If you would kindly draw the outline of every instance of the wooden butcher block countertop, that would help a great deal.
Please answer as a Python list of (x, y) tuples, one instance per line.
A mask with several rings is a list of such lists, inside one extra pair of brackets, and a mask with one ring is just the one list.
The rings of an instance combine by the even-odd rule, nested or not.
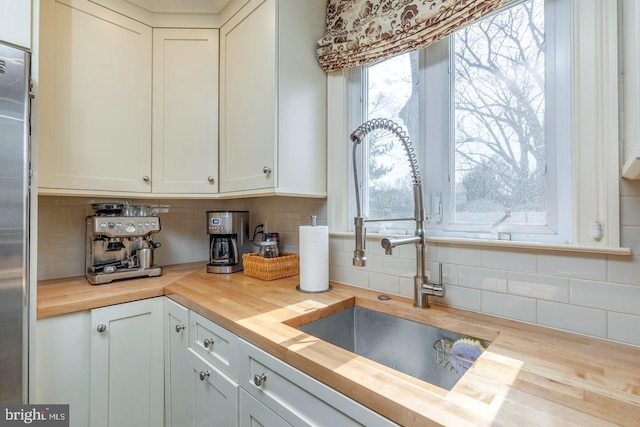
[[(386, 302), (378, 299), (379, 292), (332, 283), (334, 289), (325, 293), (304, 293), (297, 291), (298, 276), (267, 282), (245, 276), (241, 273), (226, 275), (207, 274), (202, 264), (165, 268), (162, 277), (91, 286), (82, 278), (42, 282), (38, 287), (38, 318), (150, 297), (164, 295), (199, 313), (306, 373), (401, 425), (412, 426), (442, 425), (453, 426), (577, 426), (640, 425), (640, 348), (475, 313), (435, 305), (428, 309), (413, 308), (411, 300), (395, 296)], [(294, 327), (352, 305), (359, 305), (493, 342), (451, 390), (447, 391), (343, 350), (299, 331)]]

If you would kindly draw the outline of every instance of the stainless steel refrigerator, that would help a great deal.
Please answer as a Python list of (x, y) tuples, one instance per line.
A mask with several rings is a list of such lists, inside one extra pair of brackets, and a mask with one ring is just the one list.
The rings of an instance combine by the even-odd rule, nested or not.
[(28, 275), (29, 255), (29, 105), (28, 97), (29, 71), (29, 53), (0, 43), (0, 404), (16, 404), (27, 403), (28, 374), (29, 294), (29, 279)]

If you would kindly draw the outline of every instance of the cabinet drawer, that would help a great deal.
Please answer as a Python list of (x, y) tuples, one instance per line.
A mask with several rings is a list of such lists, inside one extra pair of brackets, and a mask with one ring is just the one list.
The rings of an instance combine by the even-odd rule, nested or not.
[(242, 376), (239, 381), (241, 387), (290, 424), (298, 426), (376, 426), (396, 426), (394, 423), (296, 369), (247, 342), (240, 339), (238, 344)]
[(206, 361), (192, 350), (188, 350), (188, 355), (190, 370), (189, 384), (192, 403), (192, 411), (193, 423), (187, 423), (184, 419), (181, 425), (208, 426), (216, 426), (225, 427), (238, 425), (238, 385)]
[(194, 312), (190, 312), (189, 344), (192, 349), (199, 354), (210, 363), (235, 381), (238, 380), (238, 337), (213, 322)]
[(240, 388), (239, 393), (239, 412), (240, 416), (239, 421), (239, 426), (242, 427), (266, 426), (273, 427), (291, 427), (291, 424), (288, 423), (245, 391), (244, 389)]

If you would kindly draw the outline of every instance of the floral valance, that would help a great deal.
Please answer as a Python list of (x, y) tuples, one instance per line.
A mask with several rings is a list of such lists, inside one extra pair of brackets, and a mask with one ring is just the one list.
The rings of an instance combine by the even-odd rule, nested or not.
[(325, 36), (318, 43), (317, 55), (321, 66), (328, 72), (361, 65), (427, 46), (443, 38), (456, 30), (479, 20), (511, 0), (328, 0), (327, 11), (327, 27)]

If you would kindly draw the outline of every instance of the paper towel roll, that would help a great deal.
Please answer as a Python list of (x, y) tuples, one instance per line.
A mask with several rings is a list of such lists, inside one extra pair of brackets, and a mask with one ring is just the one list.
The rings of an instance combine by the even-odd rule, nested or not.
[(329, 290), (329, 238), (327, 226), (299, 226), (299, 258), (300, 284), (299, 289), (304, 292), (323, 292)]

